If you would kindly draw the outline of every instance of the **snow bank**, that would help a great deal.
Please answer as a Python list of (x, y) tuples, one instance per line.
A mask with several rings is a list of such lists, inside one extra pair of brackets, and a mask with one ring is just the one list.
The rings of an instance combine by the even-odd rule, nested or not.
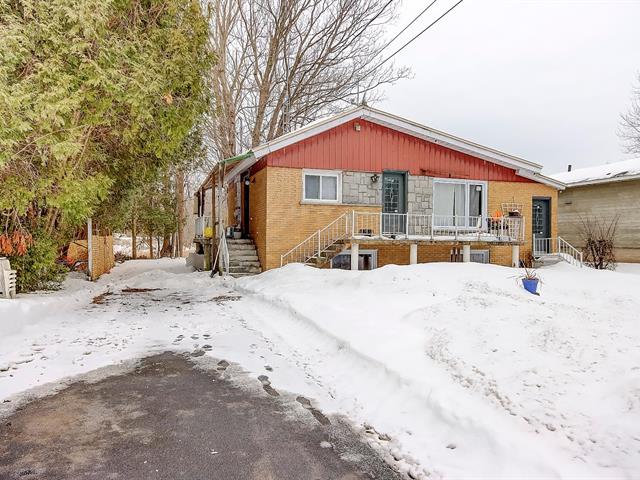
[(621, 273), (640, 275), (640, 263), (618, 263), (615, 270), (616, 272)]
[(574, 184), (620, 179), (629, 176), (633, 176), (640, 175), (640, 158), (639, 158), (590, 167), (575, 169), (570, 172), (561, 172), (549, 176), (569, 185)]
[[(14, 300), (0, 300), (0, 400), (29, 388), (140, 356), (150, 352), (166, 350), (182, 327), (176, 326), (176, 318), (183, 318), (185, 327), (197, 329), (202, 323), (200, 316), (191, 321), (187, 315), (191, 316), (183, 302), (202, 295), (210, 297), (222, 288), (206, 274), (191, 273), (184, 260), (161, 259), (130, 261), (118, 266), (95, 282), (90, 282), (81, 274), (70, 275), (59, 291), (20, 295)], [(149, 294), (131, 295), (118, 302), (91, 303), (97, 295), (107, 293), (119, 293), (123, 288), (159, 288)], [(163, 297), (178, 287), (183, 296), (165, 301)], [(174, 346), (173, 350), (181, 350), (181, 346)]]
[(542, 271), (542, 296), (528, 295), (517, 283), (515, 270), (486, 264), (444, 264), (389, 266), (369, 272), (323, 271), (295, 264), (238, 281), (238, 288), (252, 299), (238, 306), (275, 342), (290, 344), (293, 355), (319, 385), (325, 385), (331, 395), (320, 400), (322, 408), (341, 412), (391, 435), (409, 457), (415, 458), (430, 475), (448, 477), (512, 478), (516, 476), (637, 478), (640, 474), (640, 333), (638, 322), (640, 278), (611, 272), (599, 272), (560, 264)]
[(181, 259), (127, 261), (94, 283), (72, 276), (58, 292), (18, 296), (17, 300), (0, 301), (0, 401), (32, 387), (167, 349), (237, 362), (252, 376), (268, 375), (274, 388), (307, 396), (326, 413), (336, 412), (372, 426), (381, 436), (400, 467), (417, 478), (510, 478), (526, 476), (540, 478), (640, 478), (640, 330), (638, 323), (640, 275), (577, 269), (562, 263), (540, 271), (543, 280), (541, 297), (530, 295), (519, 286), (513, 269), (477, 264), (431, 264), (401, 267), (389, 266), (370, 272), (323, 270), (294, 265), (241, 280), (210, 278), (207, 273), (191, 272)]

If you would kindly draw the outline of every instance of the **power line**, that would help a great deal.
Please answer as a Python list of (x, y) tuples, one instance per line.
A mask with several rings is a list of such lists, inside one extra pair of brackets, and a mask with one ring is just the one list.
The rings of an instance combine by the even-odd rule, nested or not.
[(410, 44), (423, 34), (437, 23), (459, 5), (464, 0), (458, 0), (454, 5), (447, 10), (441, 15), (421, 31), (393, 53), (387, 57), (377, 65), (370, 70), (367, 74), (368, 75), (376, 70), (386, 63)]
[(366, 63), (359, 68), (362, 70), (366, 69), (376, 58), (378, 54), (379, 54), (383, 51), (390, 45), (403, 33), (424, 14), (432, 5), (436, 3), (437, 0), (434, 0), (424, 9), (407, 25), (398, 33), (387, 43), (383, 47), (379, 49), (378, 53), (367, 61)]
[(388, 42), (380, 51), (382, 51), (388, 47), (391, 44), (410, 27), (425, 13), (435, 4), (437, 0), (434, 0), (424, 9), (408, 24)]

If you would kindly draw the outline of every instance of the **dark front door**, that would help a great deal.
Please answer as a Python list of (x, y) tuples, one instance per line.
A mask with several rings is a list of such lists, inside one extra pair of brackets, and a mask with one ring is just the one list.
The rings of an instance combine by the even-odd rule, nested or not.
[(406, 221), (405, 217), (406, 209), (406, 177), (405, 173), (399, 172), (384, 172), (382, 190), (383, 234), (394, 234), (405, 233), (406, 227)]
[(532, 224), (533, 234), (537, 240), (534, 249), (538, 251), (543, 251), (548, 253), (551, 245), (551, 241), (542, 239), (549, 239), (551, 235), (550, 222), (550, 199), (533, 198)]
[(243, 194), (242, 201), (242, 235), (244, 239), (250, 237), (250, 215), (249, 217), (250, 210), (249, 206), (250, 190), (250, 178), (248, 174), (242, 177), (242, 190)]

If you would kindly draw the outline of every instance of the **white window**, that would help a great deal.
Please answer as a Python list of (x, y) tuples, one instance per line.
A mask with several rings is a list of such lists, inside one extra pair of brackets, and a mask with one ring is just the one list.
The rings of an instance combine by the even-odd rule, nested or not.
[(341, 177), (340, 172), (317, 170), (305, 170), (303, 173), (303, 201), (314, 202), (319, 202), (336, 203), (340, 202), (341, 190)]
[(486, 216), (486, 182), (461, 180), (438, 179), (434, 181), (433, 218), (434, 226), (449, 226), (475, 228), (481, 227)]

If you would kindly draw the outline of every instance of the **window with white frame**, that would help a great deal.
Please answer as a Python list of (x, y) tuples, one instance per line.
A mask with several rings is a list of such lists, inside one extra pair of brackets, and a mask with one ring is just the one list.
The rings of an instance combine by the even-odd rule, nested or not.
[(433, 226), (480, 228), (486, 213), (486, 182), (475, 181), (442, 179), (434, 181), (433, 195)]
[(333, 202), (335, 203), (340, 201), (341, 188), (340, 173), (338, 172), (327, 171), (305, 170), (303, 173), (303, 201), (320, 202)]

